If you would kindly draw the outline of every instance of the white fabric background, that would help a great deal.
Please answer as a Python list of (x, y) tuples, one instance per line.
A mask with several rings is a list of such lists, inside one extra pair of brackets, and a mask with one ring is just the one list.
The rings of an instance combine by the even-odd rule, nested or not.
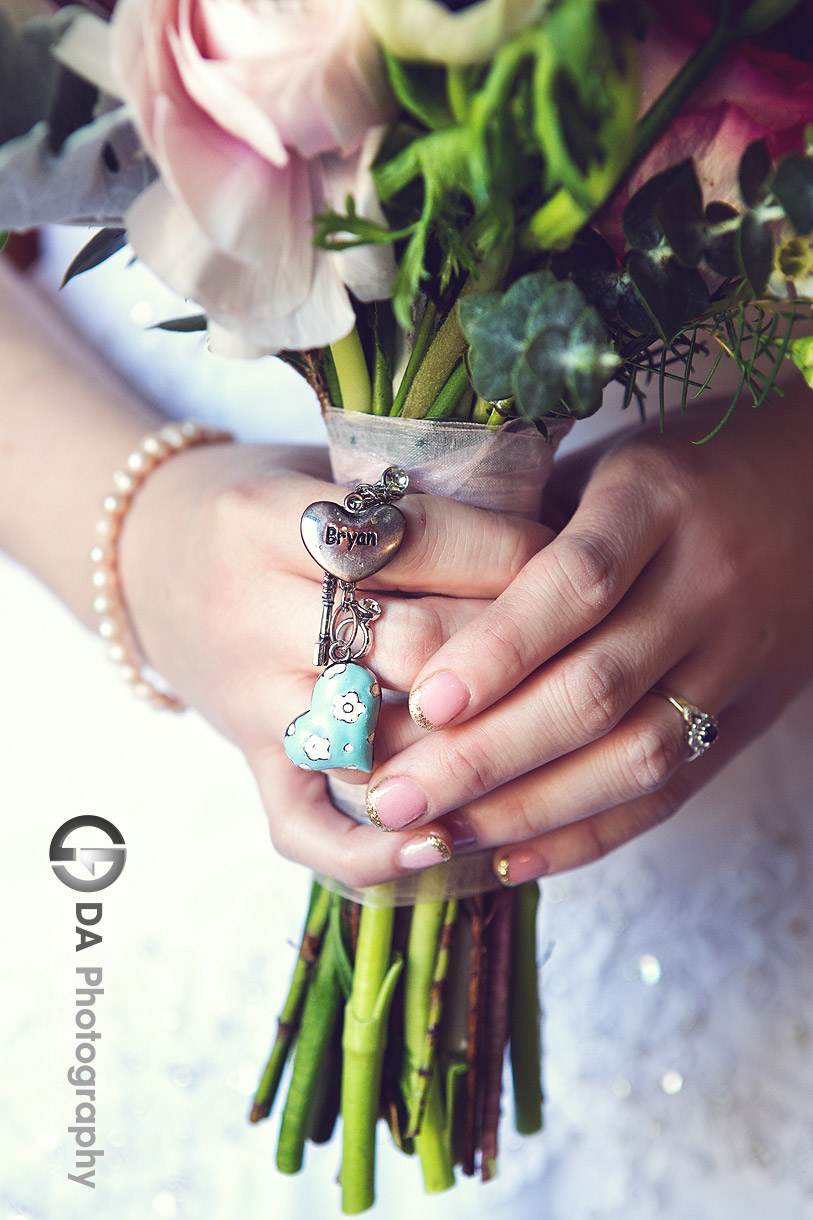
[[(2, 984), (0, 1011), (0, 1220), (148, 1220), (152, 1217), (239, 1220), (339, 1215), (336, 1147), (309, 1152), (309, 1174), (286, 1180), (273, 1167), (275, 1122), (252, 1129), (244, 1118), (291, 969), (309, 878), (272, 854), (257, 793), (240, 755), (195, 716), (157, 716), (128, 698), (95, 640), (28, 576), (6, 560), (0, 566), (0, 749)], [(805, 1220), (813, 1210), (811, 830), (813, 692), (806, 693), (777, 726), (672, 822), (592, 868), (547, 882), (541, 929), (545, 963), (547, 1133), (519, 1142), (505, 1123), (502, 1177), (486, 1188), (465, 1182), (452, 1194), (425, 1200), (416, 1165), (382, 1151), (377, 1217), (543, 1217), (547, 1220)], [(318, 436), (317, 412), (296, 379), (276, 364), (230, 365), (202, 353), (199, 337), (143, 334), (143, 325), (180, 311), (139, 268), (127, 269), (119, 262), (68, 287), (64, 297), (115, 358), (179, 414), (212, 419), (239, 410), (245, 436)], [(102, 947), (74, 953), (73, 893), (54, 878), (47, 861), (50, 838), (63, 821), (84, 812), (110, 818), (124, 833), (129, 857), (121, 879), (103, 893)], [(75, 964), (103, 965), (105, 994), (98, 999), (98, 1142), (105, 1150), (92, 1191), (71, 1182), (73, 1091), (64, 1077), (73, 1057)], [(43, 275), (57, 281), (77, 235), (57, 236)]]

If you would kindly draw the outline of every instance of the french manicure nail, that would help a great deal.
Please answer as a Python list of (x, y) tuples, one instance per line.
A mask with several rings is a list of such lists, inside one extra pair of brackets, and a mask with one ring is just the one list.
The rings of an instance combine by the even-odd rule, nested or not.
[(538, 878), (549, 872), (550, 868), (549, 862), (539, 853), (531, 849), (525, 849), (504, 855), (498, 860), (495, 869), (497, 875), (500, 881), (504, 886), (513, 887)]
[(448, 863), (452, 855), (451, 849), (443, 838), (438, 835), (430, 835), (413, 839), (402, 847), (399, 852), (398, 859), (402, 868), (413, 870), (417, 870), (441, 863)]
[(442, 671), (429, 677), (412, 692), (409, 699), (409, 710), (414, 721), (422, 728), (431, 730), (444, 726), (461, 713), (468, 705), (471, 699), (471, 692), (457, 675), (449, 671)]
[(368, 792), (366, 800), (366, 810), (371, 822), (380, 829), (385, 831), (398, 830), (417, 820), (429, 808), (426, 796), (417, 784), (408, 777), (394, 777), (383, 780)]
[(468, 817), (460, 810), (444, 816), (444, 825), (451, 833), (454, 849), (471, 847), (477, 843), (477, 833), (474, 826)]

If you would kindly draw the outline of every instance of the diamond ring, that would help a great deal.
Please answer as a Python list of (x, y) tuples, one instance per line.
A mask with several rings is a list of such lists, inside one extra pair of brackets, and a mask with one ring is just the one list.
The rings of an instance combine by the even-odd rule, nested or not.
[(701, 711), (698, 707), (660, 687), (653, 687), (650, 692), (663, 698), (679, 711), (684, 721), (684, 737), (690, 752), (688, 761), (693, 761), (698, 758), (718, 740), (719, 732), (717, 720), (711, 715)]

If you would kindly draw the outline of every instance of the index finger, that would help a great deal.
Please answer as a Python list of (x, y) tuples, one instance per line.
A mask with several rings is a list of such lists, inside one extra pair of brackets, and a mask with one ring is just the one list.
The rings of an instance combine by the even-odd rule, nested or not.
[[(485, 598), (500, 594), (534, 554), (552, 538), (552, 530), (538, 523), (469, 506), (435, 495), (407, 495), (395, 504), (407, 522), (402, 546), (393, 560), (363, 583), (365, 587), (414, 593), (428, 593)], [(322, 500), (342, 504), (346, 490), (311, 479), (293, 479), (278, 492), (285, 498), (281, 514), (278, 496), (275, 511), (276, 521), (297, 521), (311, 502)], [(276, 539), (288, 568), (303, 576), (318, 578), (319, 564), (304, 548), (298, 529), (287, 526), (288, 537)]]
[(418, 724), (429, 729), (466, 721), (510, 691), (537, 668), (599, 623), (619, 602), (667, 537), (667, 521), (627, 488), (610, 481), (594, 490), (590, 484), (581, 504), (562, 533), (530, 559), (511, 585), (481, 614), (460, 629), (435, 654), (418, 674), (410, 698), (410, 711)]

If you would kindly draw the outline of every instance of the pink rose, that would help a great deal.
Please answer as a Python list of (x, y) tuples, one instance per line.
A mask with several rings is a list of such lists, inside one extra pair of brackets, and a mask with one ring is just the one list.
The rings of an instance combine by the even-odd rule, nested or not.
[(345, 284), (363, 300), (387, 297), (394, 267), (390, 247), (371, 247), (350, 257), (313, 248), (313, 217), (330, 205), (343, 210), (347, 191), (353, 192), (359, 213), (381, 219), (368, 168), (392, 105), (377, 47), (363, 23), (354, 0), (119, 0), (112, 22), (113, 55), (121, 86), (160, 178), (137, 200), (127, 217), (130, 239), (139, 257), (176, 291), (202, 305), (213, 321), (212, 335), (218, 350), (240, 355), (320, 346), (346, 335), (356, 322)]
[[(706, 204), (717, 199), (742, 209), (737, 172), (742, 153), (752, 140), (765, 139), (773, 159), (804, 146), (804, 127), (813, 120), (813, 74), (808, 66), (785, 54), (763, 49), (751, 43), (741, 43), (720, 62), (690, 99), (641, 162), (633, 170), (601, 216), (601, 231), (619, 253), (625, 246), (620, 218), (627, 201), (646, 181), (663, 170), (692, 157)], [(667, 24), (656, 24), (649, 30), (640, 53), (642, 115), (663, 91), (708, 31), (708, 17), (689, 3), (678, 9), (665, 3), (660, 7)], [(679, 22), (678, 30), (668, 26)]]

